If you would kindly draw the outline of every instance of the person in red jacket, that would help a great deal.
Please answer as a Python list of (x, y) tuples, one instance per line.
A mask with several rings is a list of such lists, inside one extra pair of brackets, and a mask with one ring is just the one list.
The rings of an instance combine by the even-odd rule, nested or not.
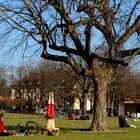
[(0, 113), (0, 136), (9, 136), (10, 135), (6, 130), (4, 126), (3, 116), (5, 115), (1, 112)]
[(48, 130), (48, 135), (54, 135), (52, 133), (53, 131), (57, 131), (57, 135), (56, 133), (57, 136), (59, 132), (59, 128), (56, 128), (55, 125), (55, 119), (54, 121), (55, 117), (55, 110), (54, 101), (54, 97), (53, 93), (49, 93), (49, 97), (48, 102), (45, 113), (46, 115), (45, 116), (47, 121), (47, 125), (46, 125), (45, 129), (42, 130), (42, 134), (43, 134), (43, 130)]

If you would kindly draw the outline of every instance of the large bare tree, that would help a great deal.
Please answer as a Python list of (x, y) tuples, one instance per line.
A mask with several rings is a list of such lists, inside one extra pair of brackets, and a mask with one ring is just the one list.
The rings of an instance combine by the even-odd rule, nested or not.
[[(137, 31), (139, 34), (140, 22), (140, 16), (138, 11), (140, 10), (139, 4), (139, 0), (66, 0), (0, 0), (0, 23), (2, 28), (0, 38), (3, 39), (4, 46), (8, 45), (6, 42), (11, 39), (17, 38), (12, 47), (10, 44), (10, 50), (20, 46), (24, 47), (23, 51), (32, 46), (36, 49), (42, 49), (41, 57), (45, 59), (64, 62), (70, 65), (77, 74), (83, 75), (91, 77), (94, 83), (94, 111), (93, 120), (90, 128), (93, 131), (104, 131), (108, 129), (105, 118), (106, 118), (106, 95), (109, 83), (113, 74), (113, 70), (119, 65), (127, 66), (128, 62), (131, 60), (132, 56), (139, 54), (139, 46), (133, 48), (135, 43), (126, 46), (131, 38), (137, 38)], [(82, 59), (82, 64), (77, 61)], [(9, 36), (10, 33), (13, 36)]]

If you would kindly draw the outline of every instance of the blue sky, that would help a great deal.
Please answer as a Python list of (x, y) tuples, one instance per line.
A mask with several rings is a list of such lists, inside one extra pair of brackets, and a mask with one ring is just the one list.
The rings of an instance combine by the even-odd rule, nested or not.
[[(30, 60), (37, 61), (42, 60), (41, 56), (40, 58), (41, 52), (41, 50), (40, 50), (36, 52), (36, 49), (40, 48), (39, 47), (39, 45), (33, 45), (33, 47), (30, 47), (32, 48), (26, 50), (25, 54), (23, 57), (24, 52), (22, 47), (20, 47), (14, 51), (11, 51), (9, 54), (9, 49), (13, 43), (14, 42), (11, 42), (7, 43), (5, 47), (1, 49), (3, 51), (0, 51), (0, 64), (9, 65), (13, 65), (18, 66), (25, 63)], [(140, 47), (140, 36), (137, 38), (139, 39), (139, 43), (137, 42), (135, 37), (133, 37), (126, 42), (124, 46), (125, 46), (125, 48), (129, 49), (131, 46)], [(93, 45), (98, 46), (99, 44), (98, 40), (101, 40), (102, 36), (102, 35), (97, 32), (97, 37), (96, 41), (93, 42)], [(133, 68), (138, 69), (140, 70), (140, 61), (139, 59), (135, 59), (135, 62), (133, 59), (134, 64), (136, 64), (136, 66), (132, 66)], [(32, 44), (34, 44), (33, 42)]]
[(7, 65), (13, 65), (17, 66), (26, 62), (30, 60), (37, 61), (39, 61), (41, 59), (40, 55), (41, 53), (39, 52), (35, 54), (34, 55), (34, 50), (32, 47), (32, 51), (28, 51), (27, 49), (27, 53), (26, 51), (25, 56), (23, 56), (23, 53), (20, 48), (18, 49), (14, 52), (11, 53), (7, 52), (9, 50), (3, 49), (3, 51), (0, 51), (0, 57), (1, 55), (0, 60), (0, 64)]
[[(38, 51), (36, 54), (37, 49), (41, 47), (39, 45), (35, 45), (34, 46), (34, 42), (30, 41), (29, 44), (30, 45), (32, 45), (33, 43), (33, 47), (29, 48), (31, 49), (26, 50), (26, 52), (24, 56), (23, 58), (23, 56), (25, 48), (23, 47), (21, 47), (15, 50), (15, 49), (11, 52), (9, 54), (9, 49), (13, 48), (13, 44), (14, 46), (17, 42), (18, 44), (18, 39), (17, 37), (14, 41), (15, 35), (16, 34), (17, 36), (17, 32), (10, 33), (10, 36), (7, 36), (7, 38), (4, 38), (2, 42), (0, 39), (0, 47), (5, 41), (5, 45), (2, 49), (1, 47), (0, 54), (0, 63), (7, 65), (19, 65), (29, 60), (30, 59), (35, 60), (33, 61), (37, 61), (41, 59), (40, 55), (41, 53), (41, 51)], [(132, 36), (131, 40), (130, 40), (126, 43), (124, 44), (125, 48), (130, 48), (131, 46), (135, 46), (140, 47), (140, 45), (139, 44), (135, 44), (135, 37), (133, 38)], [(93, 42), (93, 46), (97, 46), (102, 42), (100, 42), (102, 39), (102, 35), (97, 32), (96, 33), (94, 33), (98, 36), (95, 38)], [(7, 28), (6, 24), (2, 24), (0, 27), (1, 32), (3, 29)], [(139, 66), (138, 64), (137, 69)], [(22, 45), (25, 46), (25, 44)], [(138, 45), (139, 45), (139, 46), (137, 46)]]

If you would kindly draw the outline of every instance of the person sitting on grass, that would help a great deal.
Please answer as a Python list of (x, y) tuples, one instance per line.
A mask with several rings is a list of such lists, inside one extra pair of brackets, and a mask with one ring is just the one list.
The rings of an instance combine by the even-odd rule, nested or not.
[(130, 126), (127, 122), (124, 114), (120, 114), (119, 118), (118, 116), (119, 120), (119, 127), (125, 127), (123, 128), (130, 127), (136, 128), (136, 126), (132, 124)]
[(3, 117), (4, 116), (3, 112), (0, 112), (0, 136), (7, 136), (12, 135), (8, 132), (7, 132), (4, 126), (4, 122)]
[(69, 111), (68, 116), (69, 121), (70, 120), (74, 120), (74, 115), (72, 111)]
[(130, 124), (129, 126), (125, 118), (124, 114), (120, 114), (118, 120), (119, 118), (119, 127), (130, 127)]
[(56, 128), (55, 125), (55, 119), (54, 121), (55, 117), (55, 113), (54, 102), (54, 97), (53, 93), (49, 93), (48, 105), (47, 105), (46, 109), (46, 113), (45, 118), (46, 116), (47, 123), (46, 127), (43, 129), (42, 128), (42, 133), (43, 135), (43, 130), (46, 130), (48, 131), (48, 135), (51, 135), (49, 136), (54, 135), (52, 133), (53, 131), (57, 131), (56, 135), (58, 135), (59, 131), (59, 128)]

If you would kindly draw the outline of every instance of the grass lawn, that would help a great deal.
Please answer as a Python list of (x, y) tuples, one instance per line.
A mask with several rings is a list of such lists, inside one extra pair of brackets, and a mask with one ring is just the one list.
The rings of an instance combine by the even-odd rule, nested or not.
[[(81, 120), (65, 120), (61, 119), (57, 120), (56, 118), (56, 126), (60, 128), (60, 131), (59, 136), (47, 136), (47, 133), (45, 133), (45, 135), (41, 136), (41, 130), (39, 133), (32, 136), (18, 136), (0, 137), (0, 140), (48, 140), (46, 139), (53, 140), (97, 140), (140, 140), (140, 122), (133, 122), (132, 119), (129, 119), (128, 122), (130, 124), (136, 125), (138, 127), (136, 128), (123, 128), (123, 129), (118, 127), (118, 121), (117, 117), (108, 117), (107, 119), (107, 123), (110, 130), (107, 132), (97, 132), (93, 133), (86, 130), (90, 127), (91, 121)], [(44, 127), (46, 123), (46, 122), (45, 118), (41, 117), (40, 115), (22, 114), (16, 114), (10, 113), (12, 114), (5, 114), (4, 117), (6, 128), (12, 128), (10, 127), (15, 126), (20, 122), (22, 122), (22, 124), (26, 123), (27, 121), (32, 120), (38, 123), (40, 127)]]

